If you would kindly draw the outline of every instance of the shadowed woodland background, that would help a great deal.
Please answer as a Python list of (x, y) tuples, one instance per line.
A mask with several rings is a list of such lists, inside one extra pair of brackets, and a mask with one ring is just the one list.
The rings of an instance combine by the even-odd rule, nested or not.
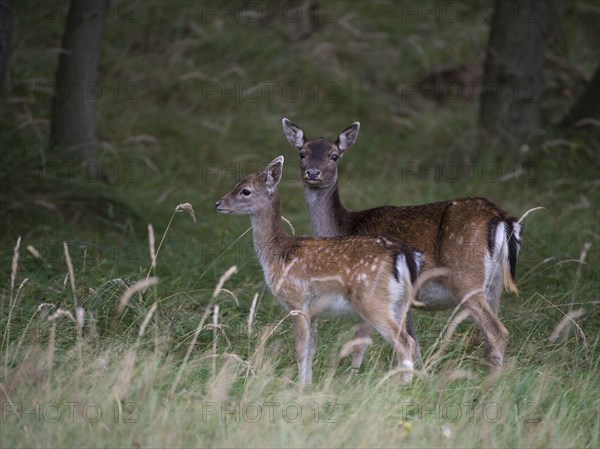
[[(119, 419), (90, 420), (25, 422), (19, 412), (3, 417), (2, 446), (118, 445), (215, 446), (365, 446), (598, 447), (600, 430), (597, 418), (599, 261), (600, 7), (594, 0), (402, 1), (72, 1), (0, 1), (0, 313), (3, 405), (76, 400), (119, 409)], [(526, 230), (517, 270), (521, 297), (504, 296), (499, 315), (511, 334), (505, 372), (490, 380), (480, 360), (481, 343), (472, 324), (463, 321), (442, 356), (415, 384), (403, 388), (395, 379), (379, 383), (392, 364), (391, 349), (376, 337), (360, 376), (348, 381), (349, 362), (337, 353), (353, 334), (353, 320), (323, 320), (315, 369), (316, 387), (300, 395), (294, 383), (293, 335), (284, 313), (265, 289), (245, 217), (224, 217), (214, 212), (214, 202), (243, 177), (283, 153), (286, 169), (281, 187), (282, 211), (298, 235), (311, 233), (294, 149), (288, 145), (281, 128), (281, 117), (289, 117), (311, 137), (331, 138), (354, 121), (362, 122), (358, 142), (341, 161), (340, 191), (346, 206), (357, 210), (385, 204), (408, 205), (468, 196), (485, 196), (518, 218), (533, 207), (544, 207), (524, 219)], [(305, 412), (300, 422), (201, 421), (206, 403), (297, 401)], [(419, 409), (463, 403), (500, 404), (502, 418), (431, 419)], [(421, 347), (432, 352), (452, 313), (416, 315)], [(222, 273), (234, 264), (237, 269), (218, 298), (218, 323), (195, 334), (200, 318), (211, 312), (213, 291)], [(152, 274), (159, 283), (133, 298), (123, 314), (116, 310), (125, 289)], [(312, 403), (336, 405), (336, 423), (325, 423), (307, 411)], [(48, 317), (59, 308), (76, 314), (75, 304), (85, 310), (85, 325)], [(253, 333), (247, 330), (248, 311), (255, 293), (259, 299)], [(196, 219), (174, 210), (181, 203), (191, 203)], [(149, 318), (146, 336), (137, 336), (145, 317)], [(157, 259), (152, 266), (148, 224)], [(64, 242), (74, 271), (69, 273)]]

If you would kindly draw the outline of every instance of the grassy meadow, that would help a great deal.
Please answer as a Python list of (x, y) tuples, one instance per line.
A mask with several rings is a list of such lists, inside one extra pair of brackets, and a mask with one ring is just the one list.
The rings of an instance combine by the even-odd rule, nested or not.
[[(26, 1), (15, 6), (13, 50), (0, 110), (1, 181), (0, 198), (0, 383), (1, 447), (600, 447), (599, 134), (590, 132), (543, 127), (531, 142), (513, 148), (478, 135), (476, 81), (487, 47), (491, 2), (428, 2), (413, 2), (321, 1), (316, 9), (306, 1), (244, 5), (244, 2), (113, 1), (104, 31), (97, 86), (74, 86), (74, 95), (87, 95), (96, 105), (100, 165), (58, 164), (46, 149), (54, 78), (67, 4)], [(340, 191), (347, 208), (360, 209), (386, 204), (407, 205), (468, 196), (485, 196), (518, 218), (540, 206), (524, 218), (525, 233), (517, 270), (520, 297), (503, 294), (499, 316), (511, 334), (502, 371), (490, 375), (483, 361), (478, 330), (466, 319), (444, 340), (454, 312), (414, 313), (423, 355), (415, 380), (408, 387), (391, 371), (395, 365), (391, 347), (375, 334), (359, 374), (354, 377), (342, 348), (354, 335), (355, 319), (321, 319), (313, 385), (304, 389), (297, 383), (292, 322), (267, 289), (253, 249), (249, 218), (216, 214), (213, 204), (241, 178), (282, 154), (287, 159), (280, 189), (283, 214), (298, 235), (311, 233), (294, 149), (287, 143), (281, 128), (281, 117), (289, 117), (311, 137), (333, 138), (354, 121), (362, 122), (358, 142), (341, 161)], [(549, 43), (542, 106), (545, 123), (555, 123), (569, 108), (598, 64), (598, 5), (592, 1), (565, 2), (561, 37)], [(461, 81), (423, 82), (441, 67), (453, 68)], [(101, 182), (101, 172), (113, 181)]]

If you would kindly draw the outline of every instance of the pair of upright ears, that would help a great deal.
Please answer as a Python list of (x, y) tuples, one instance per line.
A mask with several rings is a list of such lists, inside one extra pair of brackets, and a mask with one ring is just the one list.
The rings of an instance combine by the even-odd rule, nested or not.
[[(290, 144), (299, 150), (303, 148), (305, 144), (308, 140), (301, 128), (296, 125), (286, 118), (282, 118), (282, 124), (285, 135)], [(342, 153), (353, 146), (357, 139), (360, 127), (360, 122), (354, 122), (353, 124), (343, 130), (338, 136), (335, 142), (331, 142), (335, 144)]]
[[(302, 149), (308, 140), (301, 128), (296, 125), (286, 118), (282, 118), (282, 123), (283, 129), (287, 139), (291, 145), (300, 150)], [(338, 136), (335, 142), (332, 142), (339, 150), (342, 153), (353, 146), (357, 139), (360, 127), (360, 122), (355, 122), (343, 130)], [(266, 184), (270, 191), (274, 190), (280, 181), (282, 176), (284, 157), (280, 155), (268, 164), (264, 171), (266, 175)]]

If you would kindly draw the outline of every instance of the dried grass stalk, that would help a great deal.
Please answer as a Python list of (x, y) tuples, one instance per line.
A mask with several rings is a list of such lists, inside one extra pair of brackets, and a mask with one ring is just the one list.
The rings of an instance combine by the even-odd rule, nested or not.
[(83, 331), (85, 316), (85, 312), (83, 307), (78, 306), (75, 310), (76, 325), (77, 339), (77, 347), (78, 357), (81, 365), (82, 358), (83, 346)]
[(552, 342), (556, 342), (565, 328), (570, 324), (574, 324), (583, 338), (585, 343), (586, 340), (585, 335), (578, 324), (574, 321), (577, 319), (585, 315), (586, 311), (584, 308), (581, 308), (576, 310), (569, 312), (564, 316), (554, 329), (550, 336), (549, 335), (548, 340)]
[[(8, 316), (7, 322), (3, 338), (3, 343), (5, 346), (5, 355), (4, 372), (6, 376), (8, 365), (8, 348), (10, 337), (10, 328), (12, 312), (17, 302), (18, 292), (13, 301), (13, 292), (18, 268), (19, 252), (21, 237), (19, 236), (16, 243), (11, 266), (10, 289), (10, 294)], [(0, 299), (0, 312), (3, 313), (4, 303), (4, 295), (2, 295)], [(22, 288), (24, 283), (20, 284)]]
[(448, 342), (451, 338), (459, 324), (467, 318), (471, 314), (466, 310), (460, 310), (461, 305), (471, 297), (482, 292), (484, 289), (475, 289), (464, 296), (460, 303), (455, 307), (450, 316), (448, 323), (442, 332), (438, 337), (432, 346), (432, 349), (439, 345), (439, 349), (428, 358), (424, 363), (424, 368), (425, 370), (436, 360), (441, 356)]
[(77, 320), (73, 316), (71, 312), (67, 310), (58, 308), (55, 313), (48, 317), (48, 321), (52, 323), (50, 331), (49, 343), (48, 347), (47, 360), (47, 368), (51, 373), (53, 366), (53, 360), (55, 351), (56, 329), (56, 320), (60, 318), (66, 318), (77, 324)]
[(73, 265), (71, 260), (67, 243), (64, 240), (63, 243), (64, 251), (66, 263), (68, 267), (69, 278), (73, 296), (75, 308), (77, 306), (76, 290), (75, 283), (74, 270)]
[(211, 300), (205, 310), (195, 331), (181, 366), (178, 372), (175, 380), (169, 392), (169, 397), (173, 396), (178, 386), (192, 351), (197, 341), (199, 334), (203, 328), (208, 315), (212, 309), (214, 302), (222, 289), (224, 284), (233, 274), (237, 272), (237, 266), (234, 265), (227, 270), (220, 278), (212, 296)]
[(17, 240), (16, 244), (14, 248), (14, 252), (11, 267), (11, 279), (10, 277), (11, 283), (10, 281), (11, 293), (14, 288), (15, 281), (18, 268), (19, 252), (21, 237), (19, 236)]
[(149, 310), (146, 315), (141, 325), (138, 333), (138, 337), (140, 338), (144, 336), (147, 326), (149, 323), (153, 315), (157, 308), (157, 303), (154, 303)]
[(123, 294), (120, 299), (117, 309), (118, 314), (122, 313), (132, 296), (136, 293), (144, 290), (150, 286), (154, 285), (158, 283), (158, 277), (151, 277), (139, 281), (127, 288), (127, 289)]
[(272, 330), (262, 339), (259, 345), (255, 351), (253, 355), (253, 360), (255, 355), (259, 352), (269, 339), (271, 335), (273, 335), (278, 328), (288, 317), (292, 317), (302, 315), (310, 324), (310, 321), (308, 317), (303, 311), (299, 310), (292, 310), (276, 324)]
[(571, 292), (571, 302), (576, 302), (576, 296), (577, 290), (583, 267), (586, 262), (587, 255), (592, 245), (591, 242), (585, 242), (579, 257), (578, 262), (578, 266), (576, 271), (574, 283)]
[(286, 223), (287, 223), (290, 228), (291, 231), (293, 236), (297, 235), (295, 233), (295, 230), (290, 220), (283, 216), (281, 216), (281, 219)]
[[(219, 327), (218, 329), (219, 313), (219, 306), (215, 305), (213, 309), (213, 349), (212, 353), (216, 355), (217, 349), (218, 335)], [(213, 376), (217, 375), (216, 374), (216, 358), (214, 358), (212, 367), (213, 369)]]
[(197, 222), (194, 210), (191, 204), (189, 203), (183, 203), (181, 204), (180, 204), (176, 207), (175, 212), (187, 212), (189, 216), (193, 219), (194, 223), (198, 223)]
[(539, 207), (535, 207), (528, 210), (521, 216), (517, 223), (522, 223), (525, 218), (531, 213), (538, 210), (543, 210), (546, 208), (541, 206)]
[(228, 400), (231, 389), (237, 377), (236, 375), (238, 364), (236, 360), (232, 358), (227, 358), (220, 369), (207, 384), (206, 393), (205, 397), (209, 400), (219, 403), (223, 403)]
[(50, 321), (54, 321), (59, 318), (64, 317), (69, 319), (73, 322), (76, 323), (76, 321), (71, 312), (67, 310), (58, 308), (55, 313), (48, 317), (49, 322)]
[(148, 224), (148, 230), (149, 248), (151, 260), (151, 269), (155, 271), (156, 269), (156, 257), (157, 257), (155, 249), (155, 238), (154, 229), (152, 225), (153, 224)]
[(399, 374), (403, 374), (408, 373), (422, 377), (426, 377), (425, 372), (411, 368), (406, 368), (400, 366), (386, 373), (382, 379), (378, 383), (375, 388), (378, 388), (386, 382), (391, 378)]
[[(25, 284), (28, 282), (29, 278), (25, 278), (20, 284), (17, 290), (17, 292), (14, 298), (9, 305), (9, 310), (7, 323), (4, 335), (4, 340), (6, 343), (6, 348), (8, 348), (9, 341), (10, 335), (10, 329), (12, 314), (17, 303), (21, 291)], [(8, 352), (7, 350), (5, 356), (8, 357)], [(12, 290), (11, 295), (12, 297)]]
[(213, 300), (218, 296), (222, 289), (226, 281), (230, 279), (230, 278), (233, 274), (237, 273), (237, 266), (233, 265), (221, 276), (213, 292), (212, 298)]
[(13, 363), (16, 357), (18, 357), (20, 349), (22, 345), (28, 330), (34, 318), (39, 311), (46, 307), (56, 307), (50, 303), (42, 303), (37, 307), (32, 316), (25, 327), (20, 337), (16, 348), (13, 352)]
[(294, 258), (285, 268), (279, 280), (274, 289), (275, 294), (278, 294), (280, 289), (288, 274), (291, 269), (296, 263), (298, 260), (298, 258)]
[(231, 291), (227, 289), (223, 288), (222, 287), (221, 292), (223, 292), (229, 294), (233, 299), (237, 306), (239, 307), (239, 301), (236, 295)]
[(120, 402), (124, 399), (130, 391), (131, 383), (136, 356), (136, 348), (127, 351), (127, 352), (121, 362), (119, 374), (114, 390), (114, 395)]
[(46, 362), (48, 371), (51, 372), (53, 368), (53, 360), (55, 351), (56, 329), (56, 321), (52, 321), (50, 332), (48, 347), (47, 358)]
[(26, 249), (34, 258), (39, 260), (43, 260), (43, 258), (36, 248), (31, 245), (27, 245), (26, 248)]
[(99, 332), (97, 326), (97, 321), (95, 316), (93, 312), (88, 312), (89, 317), (88, 320), (88, 335), (96, 342), (98, 341), (99, 337)]
[[(270, 333), (268, 327), (262, 329), (260, 338), (259, 339), (259, 343), (255, 351), (252, 356), (251, 361), (256, 370), (260, 368), (264, 359), (264, 354), (266, 346), (265, 344), (269, 337)], [(245, 376), (247, 379), (250, 373), (250, 369), (248, 368), (245, 374)]]
[(361, 338), (356, 338), (351, 340), (344, 344), (342, 348), (339, 353), (339, 358), (341, 359), (346, 357), (352, 353), (355, 347), (365, 345), (370, 346), (372, 343), (372, 339), (369, 337), (365, 337)]
[(258, 293), (255, 293), (252, 302), (248, 318), (248, 321), (247, 334), (249, 338), (252, 336), (252, 327), (256, 311), (256, 309), (258, 298)]
[(414, 293), (413, 297), (411, 297), (411, 301), (414, 305), (423, 306), (425, 305), (417, 301), (416, 298), (418, 295), (418, 293), (425, 283), (433, 278), (437, 277), (448, 276), (451, 272), (449, 269), (440, 267), (431, 269), (424, 272), (417, 278), (412, 288)]

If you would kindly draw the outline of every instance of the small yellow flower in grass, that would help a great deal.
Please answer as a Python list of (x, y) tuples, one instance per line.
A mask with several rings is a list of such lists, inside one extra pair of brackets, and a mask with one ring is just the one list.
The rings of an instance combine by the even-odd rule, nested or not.
[(189, 203), (182, 203), (184, 204), (179, 204), (176, 208), (175, 212), (187, 212), (193, 220), (196, 224), (197, 223), (194, 210), (191, 204)]
[(412, 432), (413, 427), (412, 422), (403, 420), (404, 419), (400, 419), (397, 425), (399, 429), (400, 433), (399, 433), (401, 437), (404, 437), (408, 435)]

